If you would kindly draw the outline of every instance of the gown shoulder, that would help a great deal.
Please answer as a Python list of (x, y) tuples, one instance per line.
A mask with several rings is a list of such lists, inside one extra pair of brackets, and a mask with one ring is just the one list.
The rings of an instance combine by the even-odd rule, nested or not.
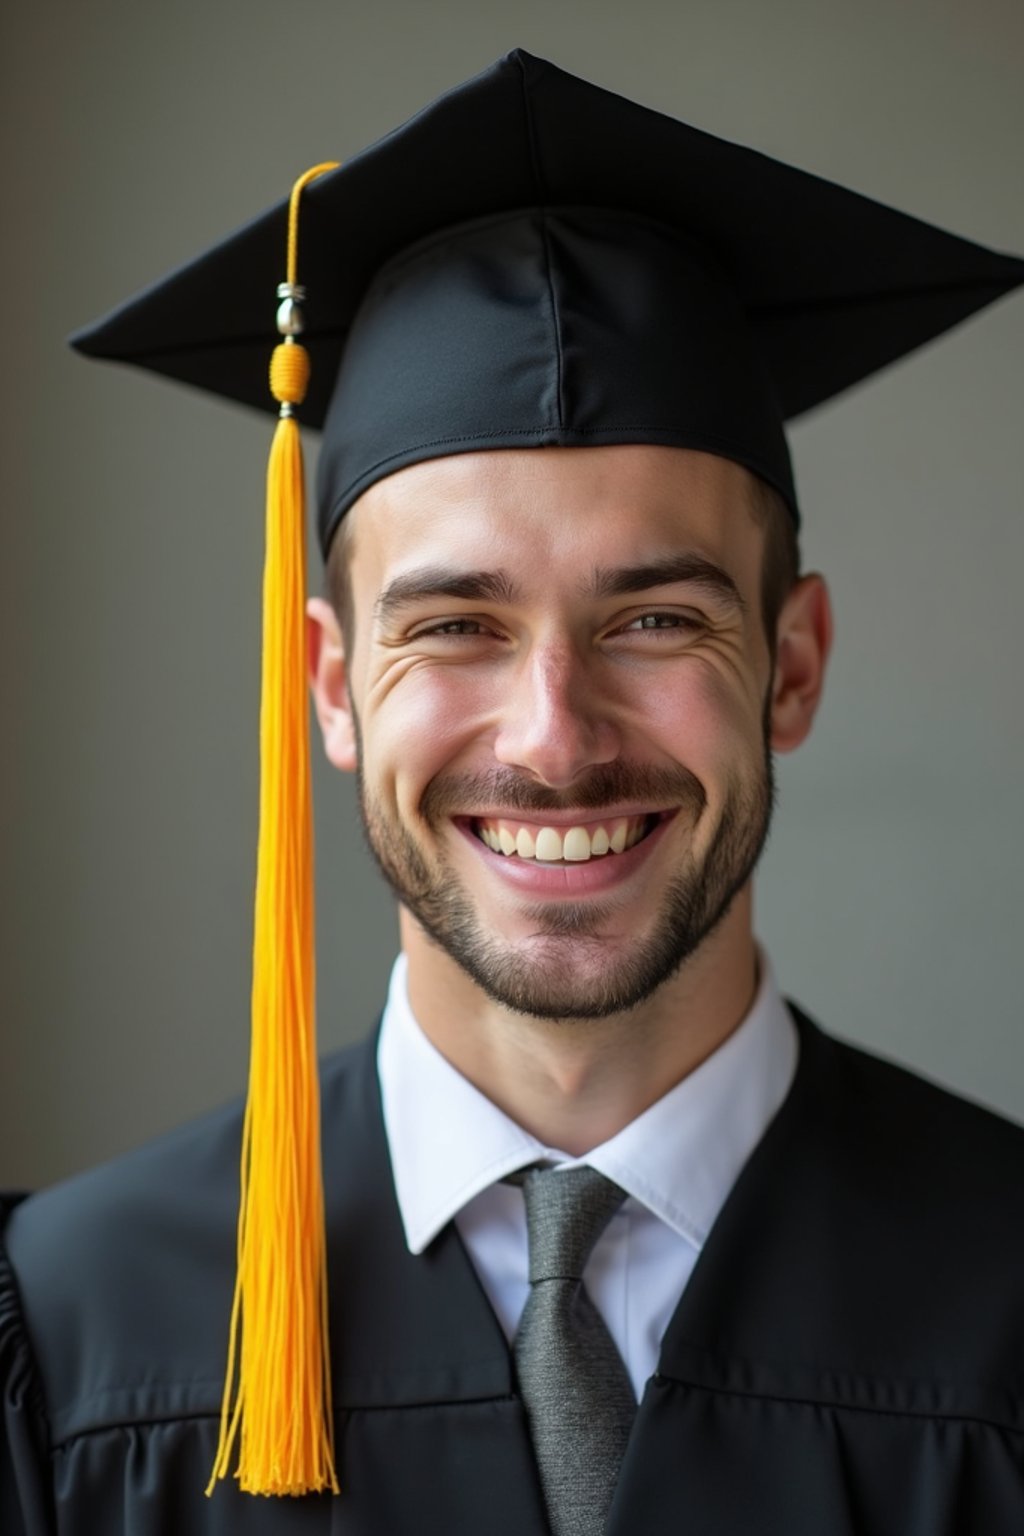
[[(20, 1319), (33, 1352), (54, 1443), (107, 1423), (147, 1422), (200, 1414), (219, 1414), (226, 1352), (225, 1320), (230, 1315), (234, 1277), (243, 1102), (236, 1100), (116, 1158), (20, 1201), (10, 1212), (6, 1232), (6, 1267), (18, 1294)], [(336, 1094), (364, 1044), (323, 1060), (320, 1089), (325, 1100)]]

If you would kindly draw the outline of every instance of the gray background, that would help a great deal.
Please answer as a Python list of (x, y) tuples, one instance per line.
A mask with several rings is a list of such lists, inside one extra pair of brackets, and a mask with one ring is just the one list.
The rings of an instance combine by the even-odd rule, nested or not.
[[(38, 1184), (113, 1153), (234, 1092), (244, 1083), (255, 814), (259, 574), (267, 422), (165, 383), (72, 358), (62, 337), (277, 199), (309, 163), (348, 155), (515, 44), (724, 136), (747, 142), (985, 242), (1024, 253), (1024, 11), (1009, 0), (828, 4), (818, 0), (543, 3), (246, 3), (37, 2), (5, 10), (0, 50), (5, 262), (0, 645), (3, 722), (0, 1183)], [(1024, 296), (1013, 297), (795, 430), (808, 562), (830, 573), (839, 623), (829, 696), (812, 742), (781, 767), (782, 803), (760, 885), (759, 924), (787, 988), (830, 1025), (1018, 1117), (1024, 1116), (1024, 1066), (1017, 978), (1021, 939), (1021, 626)], [(390, 903), (359, 846), (351, 786), (317, 764), (320, 1020), (325, 1047), (365, 1031), (374, 1016), (397, 934)]]

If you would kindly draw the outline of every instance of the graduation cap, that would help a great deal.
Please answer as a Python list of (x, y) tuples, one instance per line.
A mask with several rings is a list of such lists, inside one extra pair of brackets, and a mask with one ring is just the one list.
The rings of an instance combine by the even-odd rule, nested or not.
[[(217, 1476), (225, 1473), (237, 1433), (241, 1487), (257, 1492), (302, 1492), (335, 1484), (326, 1341), (326, 1287), (313, 1030), (311, 834), (302, 625), (301, 465), (293, 409), (324, 434), (318, 479), (319, 535), (325, 553), (343, 515), (373, 482), (414, 462), (482, 449), (643, 442), (701, 449), (739, 462), (774, 487), (798, 516), (784, 422), (853, 385), (1024, 281), (1024, 264), (597, 88), (519, 50), (450, 92), (339, 169), (319, 167), (298, 182), (291, 198), (72, 339), (80, 352), (133, 364), (282, 415), (271, 462), (264, 606), (261, 821), (254, 979), (253, 1054), (243, 1153), (239, 1266)], [(265, 382), (283, 254), (288, 252), (271, 395)]]

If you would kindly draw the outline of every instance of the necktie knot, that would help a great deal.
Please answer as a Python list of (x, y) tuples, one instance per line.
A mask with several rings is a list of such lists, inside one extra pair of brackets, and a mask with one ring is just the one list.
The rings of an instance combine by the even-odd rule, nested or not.
[(549, 1279), (580, 1280), (593, 1249), (612, 1216), (625, 1199), (625, 1192), (595, 1169), (581, 1167), (567, 1170), (537, 1168), (529, 1170), (523, 1178), (529, 1246), (530, 1284)]

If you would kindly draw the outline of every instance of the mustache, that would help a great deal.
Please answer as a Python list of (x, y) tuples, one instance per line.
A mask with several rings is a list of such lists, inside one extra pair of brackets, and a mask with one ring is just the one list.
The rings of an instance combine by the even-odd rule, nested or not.
[(464, 813), (474, 807), (523, 812), (552, 812), (597, 811), (623, 802), (649, 806), (652, 810), (680, 806), (698, 815), (706, 806), (706, 794), (698, 779), (684, 767), (654, 768), (615, 763), (598, 766), (566, 790), (555, 790), (508, 770), (499, 769), (477, 774), (445, 774), (433, 779), (423, 794), (420, 813), (431, 826), (452, 814)]

